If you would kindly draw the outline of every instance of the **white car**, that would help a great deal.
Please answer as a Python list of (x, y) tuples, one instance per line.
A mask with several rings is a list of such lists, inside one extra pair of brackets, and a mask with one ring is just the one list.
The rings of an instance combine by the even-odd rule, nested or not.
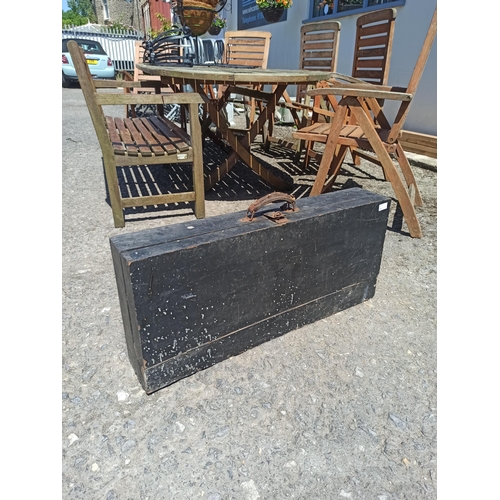
[(100, 43), (96, 41), (76, 38), (62, 39), (62, 87), (68, 88), (71, 83), (79, 82), (75, 71), (67, 45), (68, 41), (73, 40), (83, 49), (91, 75), (95, 78), (104, 79), (115, 79), (115, 67), (113, 62), (104, 50)]

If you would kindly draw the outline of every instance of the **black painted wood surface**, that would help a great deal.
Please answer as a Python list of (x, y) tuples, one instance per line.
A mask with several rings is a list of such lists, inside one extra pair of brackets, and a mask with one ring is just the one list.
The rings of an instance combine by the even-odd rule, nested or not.
[(252, 222), (241, 222), (247, 213), (239, 212), (111, 237), (110, 242), (129, 357), (145, 391), (151, 393), (176, 381), (290, 331), (362, 302), (373, 297), (382, 254), (390, 202), (388, 198), (358, 188), (354, 188), (297, 200), (297, 212), (287, 213), (288, 224), (278, 225), (262, 216), (262, 212), (278, 210), (279, 205), (270, 205), (262, 209)]

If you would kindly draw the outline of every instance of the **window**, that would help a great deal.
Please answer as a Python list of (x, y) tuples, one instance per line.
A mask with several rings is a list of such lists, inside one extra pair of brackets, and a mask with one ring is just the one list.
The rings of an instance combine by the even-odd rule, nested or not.
[(325, 17), (332, 18), (340, 17), (352, 14), (357, 14), (401, 5), (405, 5), (405, 0), (312, 0), (311, 5), (312, 7), (311, 18)]
[(103, 16), (104, 20), (109, 20), (109, 13), (108, 0), (102, 0), (103, 10)]
[(150, 14), (149, 3), (146, 2), (142, 7), (143, 20), (144, 24), (144, 29), (146, 33), (150, 33), (151, 29), (151, 23)]

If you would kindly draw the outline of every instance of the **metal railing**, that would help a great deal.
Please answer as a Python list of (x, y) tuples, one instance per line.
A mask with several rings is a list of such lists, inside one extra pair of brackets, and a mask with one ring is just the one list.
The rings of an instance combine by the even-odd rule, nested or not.
[[(62, 39), (75, 38), (83, 38), (99, 42), (112, 60), (115, 66), (116, 72), (125, 71), (134, 72), (135, 43), (136, 40), (144, 40), (144, 34), (140, 31), (132, 31), (114, 29), (103, 27), (96, 27), (92, 25), (82, 26), (65, 26), (62, 30)], [(189, 45), (192, 51), (197, 54), (197, 58), (196, 63), (203, 63), (207, 61), (215, 61), (217, 64), (222, 62), (224, 47), (224, 43), (222, 39), (206, 39), (202, 41), (196, 37), (188, 40)]]
[(134, 72), (134, 67), (135, 41), (144, 39), (144, 34), (139, 31), (113, 29), (104, 27), (94, 27), (94, 25), (82, 26), (65, 26), (62, 30), (62, 39), (75, 38), (83, 38), (99, 42), (112, 60), (115, 66), (116, 71), (124, 71)]

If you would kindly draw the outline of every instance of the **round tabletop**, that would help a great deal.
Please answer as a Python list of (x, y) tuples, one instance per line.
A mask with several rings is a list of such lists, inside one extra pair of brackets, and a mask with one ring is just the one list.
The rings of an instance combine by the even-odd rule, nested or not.
[(234, 84), (250, 84), (254, 83), (267, 84), (300, 84), (315, 83), (332, 78), (340, 77), (341, 75), (333, 72), (313, 70), (267, 69), (224, 66), (219, 64), (215, 65), (195, 65), (191, 67), (180, 65), (175, 65), (161, 66), (146, 64), (137, 64), (137, 68), (141, 70), (146, 74), (167, 77), (174, 79), (197, 80), (207, 82)]

